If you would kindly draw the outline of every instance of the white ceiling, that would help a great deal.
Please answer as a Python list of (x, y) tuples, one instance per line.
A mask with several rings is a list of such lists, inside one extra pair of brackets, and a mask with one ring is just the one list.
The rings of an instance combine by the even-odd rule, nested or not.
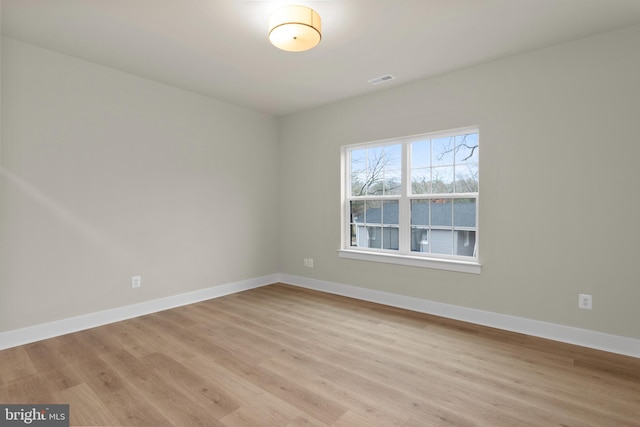
[[(20, 40), (160, 82), (240, 105), (277, 115), (287, 114), (503, 57), (634, 24), (640, 23), (640, 0), (318, 0), (314, 1), (224, 0), (2, 0), (2, 34)], [(266, 36), (268, 16), (273, 9), (284, 4), (304, 4), (317, 10), (322, 19), (323, 39), (315, 49), (300, 53), (283, 52), (270, 45)], [(367, 80), (391, 73), (397, 79), (377, 86), (370, 85)]]

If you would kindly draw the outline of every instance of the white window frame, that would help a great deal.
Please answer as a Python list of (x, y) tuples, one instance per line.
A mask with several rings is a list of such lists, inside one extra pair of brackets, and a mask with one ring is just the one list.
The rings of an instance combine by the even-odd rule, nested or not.
[[(476, 198), (475, 256), (467, 256), (445, 255), (429, 253), (412, 252), (410, 239), (411, 227), (411, 199), (424, 199), (426, 195), (411, 195), (411, 185), (409, 159), (409, 148), (411, 143), (416, 141), (461, 135), (472, 133), (479, 133), (478, 127), (467, 127), (456, 129), (377, 141), (343, 146), (341, 154), (341, 248), (337, 251), (341, 258), (396, 264), (408, 266), (432, 268), (467, 273), (480, 274), (481, 270), (479, 246), (480, 239), (479, 212), (480, 198), (478, 193), (450, 193), (435, 195), (431, 194), (427, 197), (452, 199), (461, 198)], [(350, 197), (351, 189), (351, 151), (355, 149), (368, 148), (393, 144), (402, 144), (402, 190), (400, 195), (360, 196), (356, 198)], [(350, 216), (350, 200), (399, 200), (399, 250), (390, 250), (374, 248), (351, 247)]]

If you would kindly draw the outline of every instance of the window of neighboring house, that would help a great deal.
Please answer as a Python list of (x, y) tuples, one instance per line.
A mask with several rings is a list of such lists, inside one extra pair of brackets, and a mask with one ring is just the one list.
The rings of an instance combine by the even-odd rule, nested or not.
[(479, 135), (477, 127), (343, 147), (344, 183), (343, 246), (339, 252), (342, 257), (415, 265), (479, 273), (478, 250), (479, 148)]

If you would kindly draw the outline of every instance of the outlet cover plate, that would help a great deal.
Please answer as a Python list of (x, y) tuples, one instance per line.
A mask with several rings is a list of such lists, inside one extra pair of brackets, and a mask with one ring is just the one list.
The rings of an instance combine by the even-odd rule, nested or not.
[(141, 276), (132, 276), (131, 282), (132, 286), (132, 288), (139, 288), (141, 285)]
[(592, 295), (586, 294), (579, 294), (579, 308), (589, 310), (593, 309), (592, 308)]

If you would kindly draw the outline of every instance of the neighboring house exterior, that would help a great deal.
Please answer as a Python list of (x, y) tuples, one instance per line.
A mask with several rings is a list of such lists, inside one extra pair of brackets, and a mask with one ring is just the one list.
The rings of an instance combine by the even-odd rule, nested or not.
[[(416, 252), (474, 257), (476, 252), (476, 202), (470, 199), (437, 199), (435, 200), (413, 200), (411, 207), (411, 251)], [(399, 210), (397, 201), (385, 201), (371, 207), (367, 207), (362, 215), (352, 217), (352, 246), (367, 248), (374, 248), (392, 250), (399, 250)]]

